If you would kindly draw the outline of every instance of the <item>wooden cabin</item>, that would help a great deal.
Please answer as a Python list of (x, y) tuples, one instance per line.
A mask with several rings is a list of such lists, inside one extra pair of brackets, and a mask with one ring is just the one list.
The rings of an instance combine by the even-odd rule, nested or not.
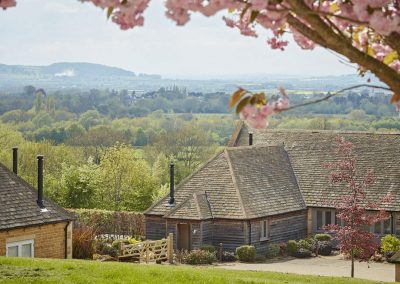
[(390, 192), (396, 196), (390, 203), (381, 205), (391, 213), (391, 218), (374, 225), (369, 229), (379, 236), (386, 234), (400, 234), (400, 169), (397, 164), (400, 159), (400, 134), (376, 134), (357, 132), (303, 131), (249, 130), (246, 125), (240, 124), (232, 136), (227, 148), (215, 156), (177, 186), (176, 191), (172, 186), (170, 194), (149, 208), (145, 213), (146, 235), (147, 239), (160, 239), (172, 232), (176, 237), (174, 246), (180, 249), (195, 249), (207, 244), (219, 246), (222, 242), (224, 249), (233, 250), (239, 246), (249, 244), (254, 245), (259, 253), (264, 253), (270, 243), (286, 242), (291, 239), (299, 239), (322, 231), (322, 226), (338, 222), (331, 202), (339, 199), (343, 193), (343, 187), (330, 185), (327, 170), (322, 168), (321, 162), (334, 160), (335, 140), (339, 134), (354, 143), (353, 151), (358, 157), (359, 170), (374, 169), (378, 181), (368, 190), (367, 195), (376, 200)]

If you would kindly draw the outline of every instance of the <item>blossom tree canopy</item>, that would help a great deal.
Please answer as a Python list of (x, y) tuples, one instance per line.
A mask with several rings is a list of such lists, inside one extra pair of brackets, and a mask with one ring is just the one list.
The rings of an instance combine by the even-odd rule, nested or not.
[[(271, 31), (271, 37), (265, 41), (273, 49), (284, 50), (288, 43), (285, 34), (292, 34), (294, 40), (301, 48), (311, 50), (318, 46), (331, 50), (345, 57), (351, 62), (357, 64), (361, 75), (368, 71), (372, 72), (393, 91), (392, 102), (400, 110), (400, 0), (395, 0), (165, 0), (166, 16), (176, 22), (177, 25), (184, 25), (189, 21), (192, 13), (200, 13), (206, 16), (212, 16), (221, 11), (227, 12), (223, 19), (227, 26), (238, 29), (243, 36), (258, 37), (256, 27), (259, 26)], [(124, 30), (144, 25), (143, 13), (148, 6), (150, 0), (78, 0), (82, 2), (92, 2), (95, 6), (107, 10), (107, 15)], [(16, 5), (16, 0), (0, 0), (0, 8), (6, 9)], [(262, 109), (257, 107), (257, 115)], [(247, 107), (247, 114), (252, 111)], [(263, 110), (268, 116), (270, 112)]]

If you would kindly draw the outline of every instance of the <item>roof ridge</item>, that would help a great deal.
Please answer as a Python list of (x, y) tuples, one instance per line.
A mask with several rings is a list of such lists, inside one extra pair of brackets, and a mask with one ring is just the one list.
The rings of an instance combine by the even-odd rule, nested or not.
[(203, 220), (202, 216), (203, 217), (201, 213), (200, 207), (198, 202), (197, 195), (198, 192), (194, 192), (193, 195), (196, 206), (197, 212), (198, 210), (198, 214), (201, 220), (202, 218)]
[(231, 175), (232, 181), (235, 189), (238, 195), (239, 202), (244, 214), (243, 218), (246, 219), (247, 219), (247, 213), (244, 205), (243, 202), (240, 190), (236, 181), (235, 173), (234, 173), (230, 157), (228, 152), (226, 148), (224, 152), (226, 153), (229, 168)]
[[(374, 131), (376, 132), (368, 131), (346, 130), (333, 130), (311, 129), (278, 129), (264, 128), (266, 129), (261, 129), (257, 130), (257, 128), (255, 131), (271, 132), (290, 133), (314, 133), (329, 134), (327, 133), (336, 134), (349, 134), (368, 135), (386, 135), (395, 136), (400, 135), (400, 132), (384, 132)], [(246, 127), (248, 126), (243, 125)]]
[(296, 174), (293, 168), (292, 162), (290, 158), (289, 154), (285, 148), (284, 146), (283, 148), (284, 152), (288, 161), (289, 165), (291, 169), (290, 173), (294, 176), (296, 183), (297, 187), (300, 193), (301, 197), (303, 201), (304, 206), (307, 207), (307, 204), (303, 194), (303, 192), (301, 188)]
[(284, 147), (284, 143), (276, 142), (271, 143), (265, 142), (267, 143), (260, 143), (251, 145), (247, 145), (230, 147), (226, 147), (226, 150), (233, 151), (245, 149), (247, 149), (262, 148), (275, 147), (279, 148)]
[(243, 131), (244, 122), (241, 120), (239, 120), (233, 133), (232, 133), (227, 145), (229, 147), (234, 147), (237, 143), (238, 139), (241, 135), (242, 129)]
[[(199, 172), (214, 160), (221, 154), (225, 151), (224, 150), (220, 150), (215, 154), (207, 161), (201, 166), (196, 170), (190, 174), (190, 175), (185, 178), (176, 186), (175, 191), (179, 190), (182, 186), (190, 180), (193, 176)], [(165, 198), (168, 197), (169, 193), (167, 195), (162, 198), (157, 202), (156, 202), (149, 207), (148, 209), (143, 212), (143, 214), (146, 214), (154, 208), (162, 203)]]

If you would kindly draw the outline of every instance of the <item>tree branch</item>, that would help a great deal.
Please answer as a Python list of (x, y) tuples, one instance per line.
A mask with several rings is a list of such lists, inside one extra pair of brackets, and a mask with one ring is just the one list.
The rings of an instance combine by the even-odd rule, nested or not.
[(384, 39), (387, 44), (400, 55), (400, 34), (396, 32), (392, 32), (389, 36), (385, 36)]
[(287, 108), (281, 111), (286, 111), (310, 105), (319, 103), (323, 101), (325, 101), (335, 96), (347, 91), (358, 88), (362, 87), (366, 87), (376, 89), (381, 89), (391, 91), (391, 89), (389, 88), (377, 85), (362, 84), (358, 84), (360, 85), (357, 85), (345, 88), (340, 90), (333, 93), (328, 93), (328, 95), (322, 98), (304, 103), (302, 104), (295, 105)]

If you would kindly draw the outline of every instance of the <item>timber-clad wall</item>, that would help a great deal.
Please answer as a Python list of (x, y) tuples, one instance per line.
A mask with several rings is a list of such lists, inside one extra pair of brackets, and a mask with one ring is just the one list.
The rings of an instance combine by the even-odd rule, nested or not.
[(192, 223), (190, 227), (191, 229), (191, 249), (199, 249), (202, 245), (202, 236), (201, 227), (200, 223)]
[(166, 237), (166, 220), (160, 216), (161, 217), (155, 216), (145, 216), (145, 225), (146, 233), (145, 231), (146, 237), (146, 239), (151, 240), (158, 240)]
[(211, 221), (203, 221), (201, 225), (202, 229), (202, 243), (205, 244), (212, 244), (212, 239), (213, 235), (212, 232), (213, 226)]
[[(307, 237), (307, 211), (305, 210), (295, 212), (272, 217), (268, 217), (270, 218), (251, 220), (251, 244), (255, 246), (258, 254), (264, 255), (266, 252), (269, 244), (274, 243), (286, 242), (289, 240), (295, 240)], [(260, 241), (261, 231), (260, 225), (260, 221), (266, 219), (269, 223), (269, 235), (270, 237), (268, 241)]]
[(238, 247), (244, 245), (246, 240), (245, 237), (246, 228), (245, 230), (246, 222), (244, 221), (218, 221), (213, 221), (212, 228), (212, 245), (218, 247), (222, 242), (224, 250), (234, 251)]

